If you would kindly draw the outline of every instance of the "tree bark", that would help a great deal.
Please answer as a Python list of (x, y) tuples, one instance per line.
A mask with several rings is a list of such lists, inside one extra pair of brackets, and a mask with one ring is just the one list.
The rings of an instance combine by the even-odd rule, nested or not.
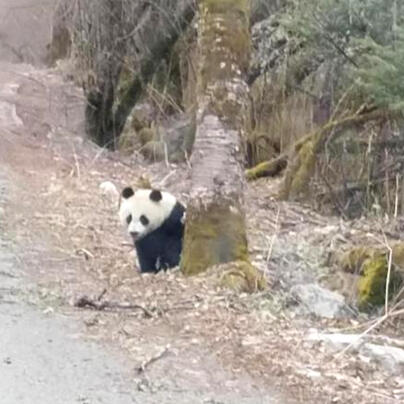
[(185, 274), (195, 274), (205, 270), (212, 265), (234, 261), (247, 261), (248, 257), (243, 194), (245, 184), (241, 140), (248, 107), (248, 87), (245, 80), (249, 62), (250, 48), (249, 25), (249, 9), (250, 5), (248, 0), (200, 0), (200, 19), (198, 29), (199, 67), (197, 97), (197, 133), (191, 160), (192, 170), (192, 178), (191, 201), (188, 206), (181, 266)]

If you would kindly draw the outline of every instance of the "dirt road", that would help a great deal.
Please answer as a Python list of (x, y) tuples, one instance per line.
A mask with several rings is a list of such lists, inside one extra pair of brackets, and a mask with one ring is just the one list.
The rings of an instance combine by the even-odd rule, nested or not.
[[(80, 339), (83, 327), (79, 320), (45, 308), (36, 302), (36, 286), (24, 273), (19, 257), (24, 255), (22, 250), (24, 246), (14, 239), (15, 229), (9, 226), (7, 214), (20, 202), (13, 199), (11, 188), (18, 189), (22, 184), (16, 182), (12, 164), (6, 164), (6, 159), (11, 156), (9, 147), (13, 140), (13, 136), (22, 136), (24, 132), (24, 123), (17, 115), (15, 105), (7, 100), (15, 95), (17, 85), (15, 81), (16, 75), (21, 74), (30, 67), (15, 66), (3, 64), (0, 68), (3, 72), (0, 77), (0, 250), (0, 395), (2, 404), (65, 403), (136, 403), (131, 378), (133, 371), (129, 362), (118, 352), (111, 352), (110, 348)], [(6, 71), (15, 71), (6, 75)]]
[(1, 269), (0, 280), (2, 285), (0, 293), (0, 321), (1, 325), (0, 340), (0, 394), (2, 404), (65, 403), (120, 403), (124, 404), (137, 403), (131, 379), (131, 367), (117, 352), (111, 352), (108, 348), (80, 339), (80, 325), (71, 318), (55, 313), (47, 314), (42, 312), (36, 307), (25, 303), (22, 297), (24, 293), (18, 285), (22, 279), (16, 279), (15, 263), (5, 261), (4, 254), (0, 252), (0, 265)]

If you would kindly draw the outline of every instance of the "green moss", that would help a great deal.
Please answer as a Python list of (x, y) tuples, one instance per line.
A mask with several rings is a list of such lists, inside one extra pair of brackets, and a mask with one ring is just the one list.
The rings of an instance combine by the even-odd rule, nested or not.
[(157, 139), (157, 135), (156, 130), (154, 127), (144, 127), (138, 131), (138, 138), (142, 146), (149, 142), (154, 140)]
[(225, 13), (230, 10), (239, 11), (245, 15), (249, 15), (250, 5), (250, 0), (202, 0), (202, 6), (207, 8), (210, 13)]
[(314, 171), (316, 161), (316, 157), (314, 149), (316, 143), (309, 139), (300, 148), (294, 162), (291, 165), (287, 171), (286, 177), (284, 183), (284, 188), (281, 195), (281, 199), (297, 199), (301, 194), (305, 194), (308, 190), (308, 184)]
[(148, 189), (152, 189), (152, 186), (150, 181), (149, 178), (143, 175), (144, 176), (139, 177), (136, 184), (137, 188)]
[[(363, 263), (362, 274), (358, 282), (358, 307), (363, 310), (371, 307), (383, 305), (385, 301), (386, 283), (388, 268), (388, 258), (387, 254), (380, 254), (371, 259), (368, 259)], [(389, 300), (396, 293), (402, 282), (401, 276), (392, 268), (389, 287)]]
[(122, 153), (130, 155), (137, 147), (137, 134), (132, 130), (125, 130), (121, 135), (119, 138), (118, 144), (118, 148)]
[(140, 151), (144, 157), (153, 162), (161, 161), (164, 160), (166, 154), (165, 145), (163, 141), (155, 140), (157, 141), (153, 140), (148, 142), (140, 149)]
[(199, 210), (193, 209), (191, 205), (187, 211), (187, 220), (184, 239), (184, 245), (181, 266), (183, 272), (187, 275), (193, 275), (204, 271), (211, 266), (237, 260), (248, 261), (247, 241), (245, 227), (245, 218), (238, 210), (215, 204), (210, 206), (207, 210)]
[[(358, 305), (360, 309), (367, 309), (374, 306), (384, 305), (385, 300), (385, 293), (388, 264), (389, 251), (385, 248), (368, 246), (361, 246), (352, 249), (343, 254), (338, 261), (344, 271), (360, 275), (357, 285), (358, 297)], [(389, 288), (389, 299), (396, 294), (404, 278), (402, 269), (404, 266), (404, 243), (397, 243), (393, 248), (392, 264)]]
[[(131, 154), (138, 148), (140, 142), (141, 148), (140, 150), (146, 157), (151, 158), (158, 153), (155, 152), (156, 147), (153, 147), (155, 141), (158, 137), (156, 128), (153, 126), (151, 127), (144, 127), (138, 131), (134, 130), (125, 130), (119, 138), (118, 146), (119, 150), (125, 153)], [(164, 151), (163, 153), (163, 157), (159, 159), (164, 159)]]
[(393, 262), (395, 266), (397, 271), (402, 273), (404, 276), (404, 242), (399, 242), (393, 246), (392, 252), (393, 254)]
[(362, 269), (363, 263), (367, 260), (374, 257), (376, 253), (380, 255), (381, 251), (377, 250), (373, 247), (365, 246), (354, 248), (346, 252), (342, 256), (339, 260), (340, 265), (341, 265), (343, 270), (347, 272), (354, 273), (359, 273)]
[(271, 170), (272, 166), (275, 165), (271, 162), (267, 161), (261, 163), (254, 167), (246, 170), (245, 174), (247, 181), (249, 181), (253, 180), (262, 176), (265, 176), (267, 172)]
[(365, 261), (363, 265), (363, 273), (358, 283), (358, 304), (360, 308), (364, 309), (369, 306), (383, 305), (385, 298), (385, 290), (387, 270), (387, 261), (385, 256), (379, 256), (379, 257)]
[(117, 89), (117, 99), (114, 103), (118, 103), (118, 101), (122, 99), (123, 96), (130, 86), (133, 78), (133, 71), (128, 63), (129, 62), (125, 60), (119, 77)]
[(227, 268), (223, 268), (224, 270), (221, 279), (221, 285), (231, 289), (237, 292), (253, 293), (257, 291), (265, 290), (267, 285), (266, 281), (262, 273), (248, 261), (235, 261), (228, 264)]

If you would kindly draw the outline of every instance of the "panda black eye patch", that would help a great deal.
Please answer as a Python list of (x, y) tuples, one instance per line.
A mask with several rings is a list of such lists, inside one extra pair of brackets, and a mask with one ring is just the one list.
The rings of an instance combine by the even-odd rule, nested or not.
[(143, 226), (147, 226), (149, 223), (149, 221), (146, 216), (142, 215), (140, 217), (140, 221)]
[(132, 216), (133, 215), (129, 214), (126, 219), (127, 224), (129, 225), (132, 220)]

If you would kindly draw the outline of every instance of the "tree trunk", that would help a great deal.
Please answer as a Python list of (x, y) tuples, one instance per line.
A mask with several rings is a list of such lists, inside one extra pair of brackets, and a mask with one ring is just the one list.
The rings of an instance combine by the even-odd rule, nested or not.
[(243, 159), (240, 141), (246, 119), (248, 98), (248, 88), (245, 81), (249, 60), (250, 47), (249, 28), (249, 0), (200, 0), (200, 19), (198, 29), (198, 45), (200, 54), (197, 97), (197, 129), (193, 155), (191, 159), (192, 169), (192, 181), (191, 200), (187, 209), (187, 219), (181, 265), (184, 274), (196, 274), (213, 265), (237, 260), (248, 261), (248, 255), (243, 198), (244, 181)]

